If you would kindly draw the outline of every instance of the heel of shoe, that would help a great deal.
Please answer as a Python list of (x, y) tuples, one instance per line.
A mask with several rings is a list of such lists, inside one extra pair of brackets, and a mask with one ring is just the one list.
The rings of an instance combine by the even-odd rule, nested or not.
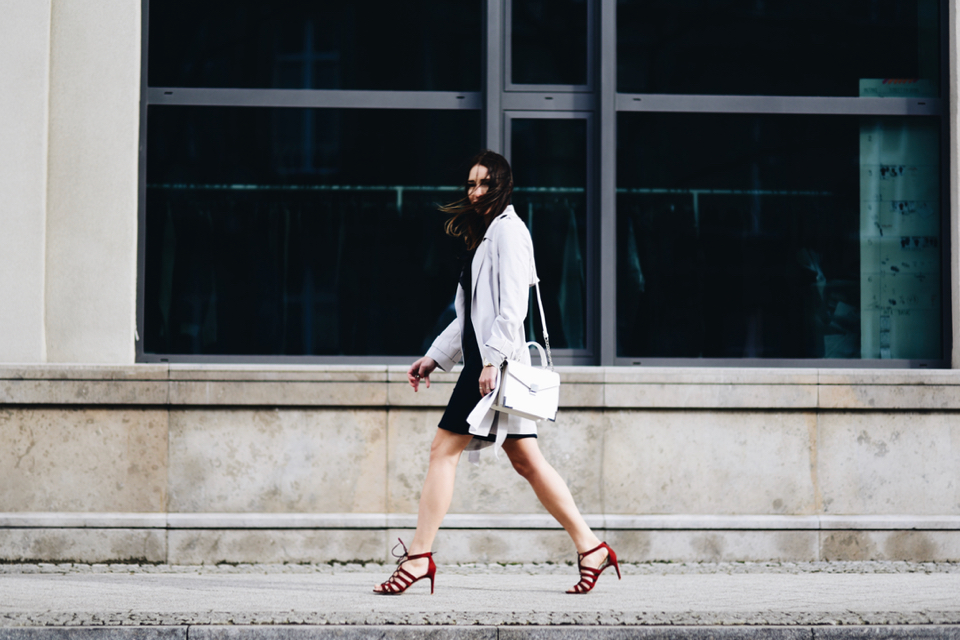
[(622, 580), (622, 578), (616, 553), (606, 544), (606, 548), (608, 552), (608, 561), (615, 569), (619, 580)]

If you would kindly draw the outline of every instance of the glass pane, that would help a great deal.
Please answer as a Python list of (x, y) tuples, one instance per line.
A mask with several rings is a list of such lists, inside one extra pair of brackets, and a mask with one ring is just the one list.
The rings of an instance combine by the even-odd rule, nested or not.
[(619, 0), (617, 9), (618, 91), (625, 92), (691, 94), (815, 96), (938, 96), (941, 54), (939, 0), (763, 0), (718, 1), (714, 0)]
[(269, 2), (265, 0), (166, 0), (150, 2), (149, 29), (149, 82), (151, 86), (184, 87), (476, 91), (480, 90), (482, 2), (443, 2), (435, 0), (413, 0), (401, 3), (378, 0), (353, 0), (349, 2)]
[[(552, 348), (584, 349), (586, 345), (586, 245), (587, 121), (583, 119), (511, 119), (511, 157), (515, 183), (513, 203), (518, 213), (527, 223), (533, 238), (541, 291)], [(534, 290), (531, 290), (531, 303), (528, 324), (529, 339), (542, 342), (542, 334)]]
[(941, 233), (939, 119), (931, 118), (835, 116), (620, 113), (618, 120), (618, 269), (617, 290), (618, 354), (623, 357), (712, 358), (941, 359)]
[(512, 82), (516, 84), (552, 84), (587, 85), (587, 0), (512, 0)]
[(477, 111), (333, 110), (154, 106), (149, 109), (146, 231), (145, 352), (174, 354), (343, 355), (420, 355), (454, 315), (452, 306), (463, 248), (442, 233), (444, 217), (435, 204), (460, 198), (469, 156), (476, 152), (480, 138), (480, 117)]

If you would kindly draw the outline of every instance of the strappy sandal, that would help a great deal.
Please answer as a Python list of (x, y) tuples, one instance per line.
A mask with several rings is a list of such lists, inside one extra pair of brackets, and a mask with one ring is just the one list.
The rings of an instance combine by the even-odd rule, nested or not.
[[(432, 552), (410, 556), (402, 540), (398, 539), (400, 544), (394, 546), (391, 552), (398, 560), (397, 567), (389, 579), (380, 585), (381, 591), (373, 590), (376, 595), (400, 595), (416, 582), (425, 578), (429, 578), (431, 586), (431, 596), (434, 592), (434, 582), (436, 567), (432, 557)], [(401, 567), (407, 561), (428, 557), (429, 562), (427, 571), (424, 575), (416, 577)], [(398, 545), (403, 548), (403, 553), (399, 555), (394, 552)]]
[[(594, 588), (599, 577), (606, 568), (613, 566), (616, 570), (619, 579), (622, 579), (620, 572), (616, 554), (604, 541), (600, 545), (584, 553), (578, 553), (578, 568), (580, 576), (580, 581), (572, 588), (565, 592), (569, 594), (584, 594), (589, 592)], [(587, 567), (582, 564), (583, 559), (587, 556), (602, 549), (607, 549), (608, 555), (598, 568)]]

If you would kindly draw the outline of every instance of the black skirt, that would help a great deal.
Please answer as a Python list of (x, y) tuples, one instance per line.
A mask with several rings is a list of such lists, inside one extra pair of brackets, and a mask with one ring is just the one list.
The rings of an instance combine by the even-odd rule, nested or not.
[[(471, 308), (472, 288), (471, 277), (472, 261), (475, 251), (471, 251), (468, 255), (461, 273), (460, 284), (464, 291), (464, 308), (466, 320), (461, 338), (464, 365), (447, 406), (439, 424), (439, 428), (462, 435), (469, 435), (468, 416), (482, 397), (479, 390), (479, 378), (482, 372), (483, 364), (471, 318)], [(495, 441), (494, 435), (473, 437), (487, 441)], [(525, 435), (507, 435), (512, 438), (536, 437), (535, 433)]]

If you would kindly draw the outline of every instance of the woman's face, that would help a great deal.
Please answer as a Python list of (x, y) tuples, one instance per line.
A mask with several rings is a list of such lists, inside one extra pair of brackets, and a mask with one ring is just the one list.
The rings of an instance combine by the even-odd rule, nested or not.
[(468, 178), (467, 185), (467, 195), (470, 202), (474, 205), (488, 190), (488, 171), (486, 167), (482, 165), (476, 165), (471, 168)]

